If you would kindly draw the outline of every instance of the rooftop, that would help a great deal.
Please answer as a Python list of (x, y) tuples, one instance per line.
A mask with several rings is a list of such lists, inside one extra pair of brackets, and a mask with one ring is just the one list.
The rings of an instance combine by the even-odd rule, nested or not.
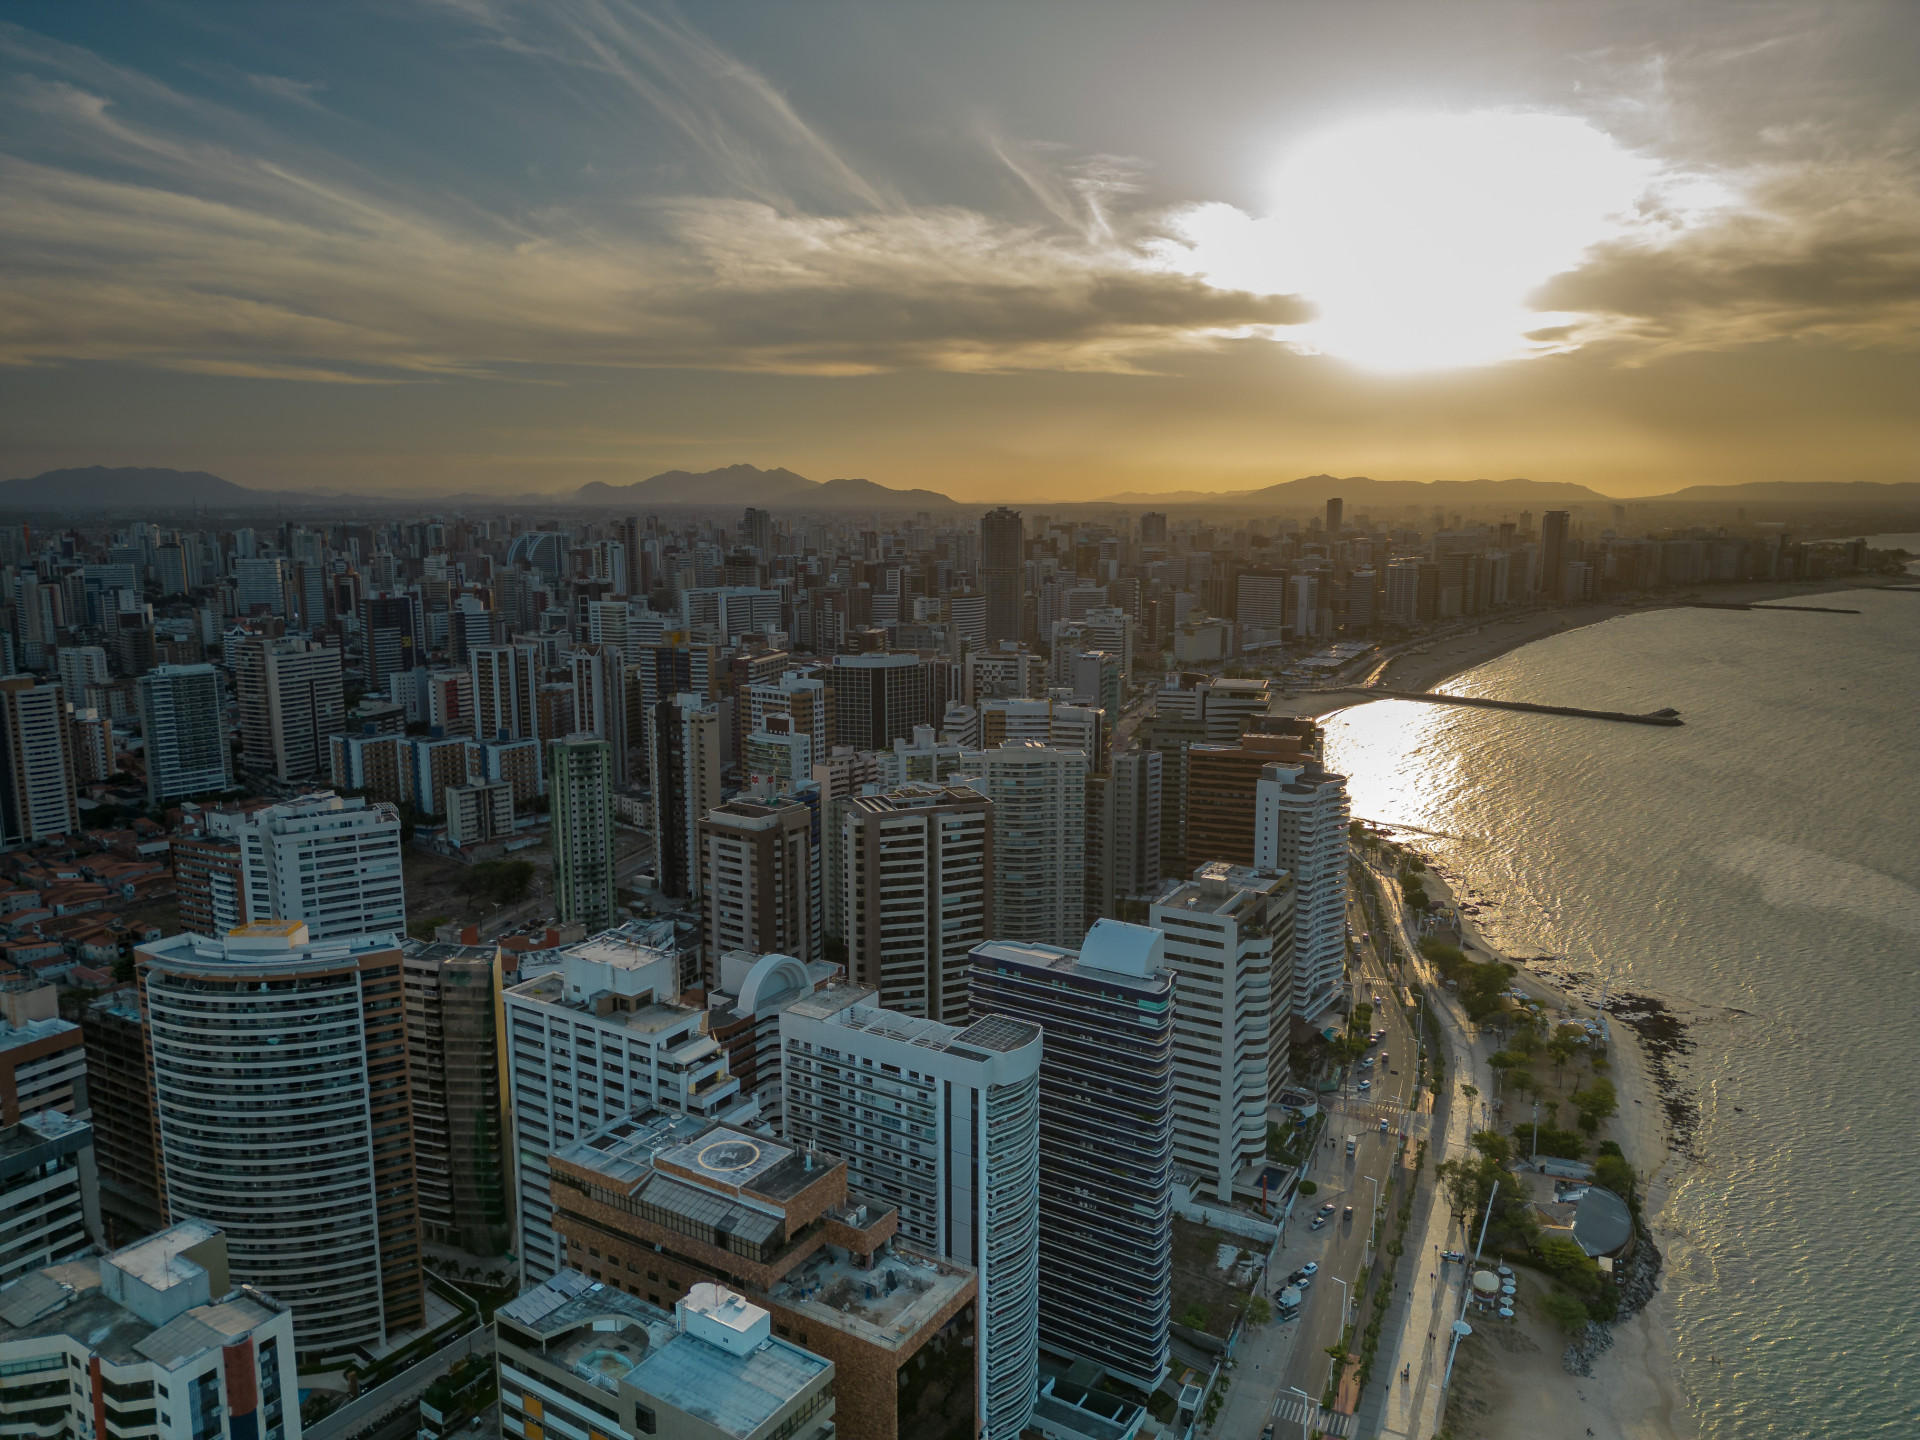
[(1270, 895), (1286, 888), (1290, 880), (1287, 872), (1247, 867), (1216, 861), (1198, 867), (1193, 880), (1183, 883), (1154, 903), (1160, 908), (1176, 908), (1205, 914), (1230, 914), (1239, 908), (1249, 895)]
[(0, 1052), (5, 1050), (73, 1032), (78, 1032), (79, 1027), (73, 1023), (62, 1019), (55, 1018), (35, 1021), (17, 1026), (0, 1019)]
[(872, 1344), (895, 1348), (907, 1343), (938, 1318), (942, 1311), (973, 1288), (975, 1271), (900, 1247), (896, 1241), (863, 1268), (857, 1256), (833, 1246), (823, 1246), (768, 1292), (768, 1298), (790, 1310)]
[[(612, 1011), (595, 1017), (605, 1022), (647, 1034), (655, 1034), (705, 1012), (691, 1007), (653, 1002), (632, 1011)], [(595, 1013), (590, 996), (585, 1000), (566, 999), (564, 973), (556, 970), (543, 973), (508, 989), (506, 993), (515, 998), (547, 1004), (581, 1013)]]
[(872, 988), (848, 984), (827, 985), (789, 1006), (789, 1012), (936, 1051), (953, 1051), (966, 1057), (969, 1051), (985, 1050), (1008, 1054), (1038, 1041), (1042, 1032), (1036, 1024), (990, 1016), (963, 1029), (938, 1021), (905, 1015), (863, 1003), (876, 993)]
[(563, 1271), (500, 1308), (497, 1315), (534, 1335), (547, 1359), (599, 1388), (616, 1394), (625, 1386), (704, 1420), (743, 1440), (820, 1378), (831, 1363), (784, 1340), (768, 1337), (742, 1355), (683, 1330), (668, 1312), (572, 1271)]
[(242, 927), (226, 936), (209, 938), (188, 932), (141, 944), (140, 953), (168, 968), (182, 967), (216, 970), (237, 970), (265, 964), (281, 971), (293, 967), (318, 970), (338, 969), (343, 962), (353, 962), (370, 953), (399, 950), (399, 938), (392, 932), (376, 932), (316, 941), (305, 939), (306, 925), (297, 922), (297, 933), (255, 925)]

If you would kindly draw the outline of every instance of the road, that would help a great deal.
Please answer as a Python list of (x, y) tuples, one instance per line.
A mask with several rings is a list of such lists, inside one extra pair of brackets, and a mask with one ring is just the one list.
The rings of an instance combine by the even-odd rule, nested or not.
[[(1213, 1433), (1231, 1440), (1251, 1440), (1270, 1419), (1279, 1438), (1300, 1421), (1303, 1405), (1294, 1388), (1314, 1397), (1309, 1423), (1338, 1436), (1352, 1435), (1352, 1417), (1320, 1413), (1317, 1402), (1330, 1381), (1333, 1363), (1325, 1351), (1341, 1338), (1344, 1308), (1351, 1303), (1368, 1260), (1370, 1219), (1377, 1194), (1383, 1201), (1403, 1128), (1417, 1139), (1424, 1135), (1425, 1117), (1408, 1112), (1414, 1097), (1415, 1037), (1402, 1008), (1393, 1001), (1387, 969), (1368, 941), (1360, 943), (1354, 972), (1355, 998), (1370, 1003), (1373, 993), (1382, 995), (1373, 1027), (1387, 1031), (1379, 1051), (1391, 1057), (1387, 1065), (1353, 1071), (1347, 1089), (1323, 1099), (1329, 1117), (1306, 1177), (1316, 1185), (1315, 1195), (1299, 1198), (1269, 1262), (1269, 1293), (1276, 1296), (1287, 1275), (1312, 1260), (1320, 1269), (1307, 1286), (1299, 1318), (1250, 1333), (1239, 1348), (1236, 1381)], [(1355, 901), (1348, 918), (1356, 934), (1366, 934), (1370, 923)], [(1339, 1207), (1318, 1231), (1310, 1226), (1314, 1211), (1327, 1202)], [(1355, 1154), (1346, 1155), (1345, 1136), (1356, 1136)], [(1361, 1078), (1371, 1082), (1366, 1093), (1356, 1087)]]

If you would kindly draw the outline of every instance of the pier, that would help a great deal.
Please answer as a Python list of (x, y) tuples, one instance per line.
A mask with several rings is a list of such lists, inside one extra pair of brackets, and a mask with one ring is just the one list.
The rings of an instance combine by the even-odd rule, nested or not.
[(1812, 613), (1861, 614), (1858, 609), (1770, 603), (1702, 602), (1687, 602), (1679, 608), (1702, 608), (1720, 610), (1753, 611), (1794, 611)]
[(1370, 698), (1389, 698), (1442, 705), (1495, 709), (1667, 727), (1676, 727), (1684, 724), (1677, 711), (1670, 708), (1648, 713), (1622, 712), (1475, 697), (1355, 687), (1348, 692)]

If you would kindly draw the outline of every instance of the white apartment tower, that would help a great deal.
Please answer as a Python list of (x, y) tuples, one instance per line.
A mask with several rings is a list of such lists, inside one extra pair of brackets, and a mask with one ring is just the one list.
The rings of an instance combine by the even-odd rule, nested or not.
[(1213, 861), (1152, 905), (1150, 925), (1166, 934), (1165, 962), (1176, 972), (1174, 1055), (1174, 1152), (1177, 1167), (1193, 1175), (1196, 1188), (1230, 1204), (1236, 1182), (1254, 1178), (1266, 1159), (1267, 1108), (1286, 1080), (1292, 985), (1291, 969), (1293, 884), (1286, 876)]
[(1313, 762), (1268, 764), (1256, 784), (1255, 866), (1290, 872), (1295, 884), (1293, 1009), (1300, 1018), (1310, 1019), (1326, 1009), (1340, 991), (1345, 971), (1345, 937), (1349, 857), (1349, 809), (1345, 777), (1320, 770)]
[(833, 985), (793, 1002), (780, 1016), (787, 1140), (847, 1161), (849, 1186), (899, 1207), (899, 1232), (916, 1245), (979, 1271), (977, 1417), (986, 1440), (1016, 1440), (1031, 1417), (1038, 1377), (1039, 1151), (1039, 1079), (1043, 1031), (1031, 1022), (994, 1016), (960, 1028), (873, 1006), (874, 991), (863, 986)]
[(965, 1024), (970, 951), (996, 933), (993, 886), (994, 860), (993, 807), (978, 791), (957, 785), (916, 782), (878, 793), (852, 797), (847, 803), (842, 837), (848, 974), (858, 984), (873, 987), (884, 1009), (954, 1024)]
[(1058, 749), (1032, 742), (1008, 742), (968, 756), (968, 777), (954, 776), (951, 783), (971, 785), (991, 802), (993, 817), (993, 937), (1072, 947), (1083, 933), (1086, 755), (1078, 750)]
[(239, 841), (241, 886), (225, 900), (234, 913), (216, 913), (216, 926), (221, 933), (241, 923), (272, 920), (304, 922), (312, 939), (323, 940), (382, 932), (404, 932), (406, 922), (398, 811), (393, 805), (323, 791), (242, 815), (214, 814), (212, 828)]
[(564, 1267), (564, 1251), (552, 1231), (550, 1154), (632, 1112), (658, 1109), (705, 1119), (752, 1120), (755, 1108), (740, 1098), (740, 1082), (729, 1073), (726, 1051), (708, 1032), (706, 1010), (679, 1005), (677, 955), (651, 944), (639, 927), (625, 927), (589, 938), (560, 952), (560, 967), (504, 991), (515, 1163), (518, 1244), (524, 1284), (537, 1284)]
[(227, 790), (233, 782), (220, 680), (213, 664), (159, 665), (137, 680), (150, 805), (158, 807), (171, 799)]
[(166, 1216), (209, 1220), (226, 1230), (234, 1280), (258, 1286), (292, 1308), (302, 1361), (378, 1346), (424, 1319), (402, 980), (402, 954), (392, 934), (314, 941), (300, 922), (249, 924), (217, 939), (182, 933), (136, 950), (151, 1067), (154, 1130)]

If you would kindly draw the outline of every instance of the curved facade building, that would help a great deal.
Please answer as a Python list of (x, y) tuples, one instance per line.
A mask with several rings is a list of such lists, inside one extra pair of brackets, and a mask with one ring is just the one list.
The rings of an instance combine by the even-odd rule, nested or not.
[(185, 934), (154, 942), (137, 953), (147, 1025), (164, 1210), (171, 1221), (193, 1216), (225, 1230), (233, 1279), (274, 1296), (294, 1311), (297, 1349), (302, 1362), (384, 1342), (391, 1332), (417, 1327), (424, 1319), (400, 949), (389, 934), (313, 942), (300, 922), (257, 922), (215, 939)]

